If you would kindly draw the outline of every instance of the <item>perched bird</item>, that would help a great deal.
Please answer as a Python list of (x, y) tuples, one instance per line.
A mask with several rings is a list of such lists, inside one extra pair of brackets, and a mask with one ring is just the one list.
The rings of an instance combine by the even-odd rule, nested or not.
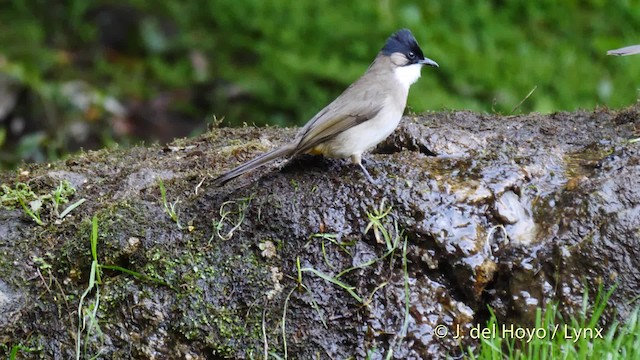
[(640, 53), (640, 45), (632, 45), (634, 46), (629, 46), (617, 49), (607, 51), (607, 55), (625, 56), (632, 55)]
[(409, 30), (403, 29), (391, 35), (367, 71), (338, 97), (312, 118), (299, 132), (293, 141), (281, 147), (261, 155), (216, 178), (213, 182), (214, 186), (220, 186), (241, 175), (280, 157), (302, 154), (320, 154), (332, 158), (351, 158), (352, 162), (360, 167), (369, 181), (375, 182), (361, 162), (363, 152), (375, 146), (390, 135), (399, 124), (405, 108), (410, 86), (420, 78), (422, 65), (438, 67), (437, 62), (425, 57), (415, 38)]

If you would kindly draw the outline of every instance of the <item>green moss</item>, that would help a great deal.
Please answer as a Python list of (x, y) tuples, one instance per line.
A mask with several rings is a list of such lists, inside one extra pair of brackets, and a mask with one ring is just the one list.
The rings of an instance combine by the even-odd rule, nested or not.
[[(247, 312), (247, 304), (243, 304), (247, 297), (251, 299), (260, 298), (261, 294), (242, 293), (246, 284), (251, 284), (253, 288), (261, 289), (255, 282), (267, 282), (267, 273), (259, 257), (252, 251), (242, 251), (242, 255), (229, 256), (220, 248), (210, 248), (203, 251), (201, 240), (194, 240), (187, 243), (180, 251), (168, 251), (157, 247), (147, 254), (149, 259), (144, 270), (146, 274), (164, 279), (173, 284), (178, 291), (176, 295), (179, 318), (174, 325), (186, 339), (204, 341), (206, 346), (214, 349), (224, 356), (232, 356), (238, 349), (237, 344), (258, 343), (261, 339), (261, 308), (252, 306)], [(241, 279), (236, 276), (238, 269), (243, 269)], [(234, 294), (237, 289), (241, 292)]]
[(68, 203), (70, 198), (75, 194), (75, 190), (68, 181), (64, 180), (59, 182), (57, 186), (50, 189), (36, 189), (37, 193), (33, 190), (29, 184), (22, 182), (16, 182), (13, 188), (6, 184), (2, 184), (0, 188), (0, 206), (9, 209), (18, 208), (22, 208), (29, 217), (39, 225), (44, 226), (43, 216), (46, 215), (51, 218), (62, 218), (65, 214), (61, 215), (61, 205)]
[[(239, 344), (258, 344), (261, 340), (261, 308), (253, 305), (262, 297), (260, 284), (268, 282), (268, 273), (257, 250), (248, 245), (239, 250), (232, 250), (233, 242), (220, 242), (203, 249), (209, 238), (203, 231), (179, 231), (174, 227), (172, 231), (177, 236), (175, 245), (154, 246), (153, 237), (156, 230), (163, 236), (171, 236), (160, 231), (165, 229), (170, 220), (163, 215), (161, 204), (155, 204), (127, 201), (120, 201), (108, 205), (95, 212), (99, 225), (97, 250), (100, 263), (104, 265), (119, 264), (154, 278), (163, 279), (177, 291), (172, 308), (166, 311), (177, 317), (173, 327), (187, 339), (200, 341), (223, 356), (232, 356), (242, 349)], [(71, 273), (79, 285), (86, 284), (91, 260), (89, 235), (91, 231), (91, 222), (85, 217), (74, 230), (75, 235), (69, 237), (61, 245), (55, 266), (59, 273), (66, 277)], [(130, 302), (132, 285), (141, 280), (119, 272), (103, 271), (103, 282), (101, 286), (100, 317), (120, 314), (115, 310)], [(145, 243), (132, 252), (126, 252), (123, 243), (130, 236), (139, 236)], [(136, 295), (139, 302), (146, 297), (153, 298), (154, 294), (148, 292), (147, 287), (138, 287), (143, 290)], [(229, 253), (242, 254), (229, 257)], [(49, 264), (43, 259), (39, 264)]]

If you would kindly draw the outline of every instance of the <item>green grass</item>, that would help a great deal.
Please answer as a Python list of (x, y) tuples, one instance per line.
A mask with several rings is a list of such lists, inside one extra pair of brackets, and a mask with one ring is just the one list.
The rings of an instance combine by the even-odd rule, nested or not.
[[(327, 281), (344, 290), (360, 304), (366, 304), (368, 300), (355, 292), (355, 287), (350, 285), (339, 279), (354, 270), (366, 268), (391, 256), (399, 246), (401, 239), (404, 238), (405, 244), (404, 250), (406, 250), (406, 239), (398, 228), (397, 222), (393, 220), (393, 232), (388, 230), (387, 219), (391, 217), (392, 206), (386, 207), (384, 198), (378, 208), (366, 214), (370, 221), (365, 230), (365, 235), (373, 228), (375, 240), (379, 243), (384, 243), (386, 247), (386, 251), (382, 256), (374, 258), (363, 263), (345, 269), (340, 271), (335, 275), (329, 275), (316, 269), (307, 267), (300, 268), (298, 257), (298, 275), (300, 285), (303, 272), (309, 273), (319, 277)], [(351, 254), (346, 247), (354, 244), (338, 242), (334, 234), (312, 234), (311, 239), (317, 238), (321, 238), (321, 249), (325, 262), (330, 269), (336, 270), (334, 266), (329, 263), (326, 251), (324, 240), (328, 240), (332, 243), (339, 246), (340, 249), (350, 256)], [(375, 292), (385, 285), (381, 283), (369, 297), (369, 299), (373, 296)], [(404, 261), (407, 253), (403, 252), (403, 259)]]
[(41, 350), (42, 349), (36, 348), (32, 348), (24, 346), (19, 344), (20, 345), (15, 345), (11, 347), (11, 351), (10, 351), (8, 359), (10, 360), (14, 360), (19, 359), (18, 355), (22, 352), (22, 353), (29, 352), (29, 353), (33, 352), (37, 352)]
[(160, 189), (161, 198), (165, 211), (169, 216), (176, 224), (179, 229), (183, 228), (179, 220), (176, 207), (179, 202), (179, 199), (172, 203), (168, 202), (166, 195), (166, 190), (164, 186), (163, 182), (161, 178), (156, 178)]
[[(347, 247), (355, 243), (338, 241), (336, 234), (318, 233), (310, 235), (311, 240), (321, 239), (321, 249), (326, 266), (333, 271), (329, 274), (310, 267), (301, 267), (300, 258), (296, 259), (297, 276), (296, 281), (296, 286), (291, 289), (285, 298), (281, 326), (284, 359), (288, 358), (286, 331), (286, 317), (288, 305), (291, 297), (296, 289), (304, 289), (309, 295), (313, 307), (317, 310), (324, 327), (328, 327), (317, 304), (313, 298), (313, 289), (303, 283), (303, 274), (309, 274), (317, 277), (344, 291), (354, 299), (359, 306), (369, 306), (377, 292), (389, 284), (385, 282), (380, 283), (366, 296), (358, 293), (358, 289), (342, 279), (345, 275), (355, 270), (368, 268), (379, 262), (383, 261), (389, 257), (393, 262), (393, 254), (401, 248), (402, 267), (404, 283), (404, 319), (399, 331), (390, 340), (389, 347), (385, 355), (385, 360), (392, 358), (395, 350), (403, 342), (408, 330), (410, 315), (410, 295), (407, 254), (407, 237), (399, 230), (397, 221), (393, 220), (392, 211), (392, 206), (385, 207), (386, 202), (384, 199), (378, 207), (367, 213), (370, 222), (366, 228), (364, 235), (373, 229), (374, 237), (379, 244), (385, 244), (385, 251), (383, 255), (342, 270), (338, 269), (328, 261), (327, 251), (325, 240), (334, 245), (348, 256), (352, 256)], [(270, 354), (273, 358), (281, 359), (279, 355), (272, 352)]]
[(212, 219), (212, 225), (215, 231), (210, 238), (209, 243), (216, 237), (221, 240), (226, 241), (231, 239), (236, 231), (239, 230), (244, 220), (246, 212), (250, 205), (254, 195), (236, 200), (225, 201), (220, 207), (219, 212), (220, 220)]
[(48, 209), (58, 219), (62, 219), (87, 200), (82, 198), (70, 205), (61, 212), (59, 210), (62, 205), (68, 203), (75, 193), (75, 189), (68, 181), (64, 180), (59, 182), (58, 186), (49, 192), (37, 194), (32, 190), (29, 184), (20, 182), (16, 183), (13, 188), (3, 183), (0, 188), (0, 206), (7, 208), (13, 208), (20, 205), (26, 214), (35, 222), (40, 226), (44, 226), (45, 222), (42, 218), (42, 211)]
[[(95, 215), (92, 220), (92, 227), (90, 240), (92, 261), (88, 286), (81, 296), (78, 305), (78, 325), (76, 337), (76, 360), (87, 357), (86, 351), (87, 345), (93, 335), (97, 335), (102, 338), (102, 334), (98, 323), (97, 316), (97, 312), (99, 308), (100, 302), (101, 267), (98, 261), (97, 253), (98, 225), (97, 217)], [(85, 308), (85, 300), (89, 295), (95, 289), (94, 301), (89, 306)], [(90, 358), (94, 358), (99, 355), (95, 355)], [(84, 348), (84, 352), (81, 350)]]
[[(480, 347), (467, 349), (465, 358), (473, 360), (495, 360), (504, 359), (527, 360), (566, 359), (640, 359), (640, 330), (639, 307), (632, 311), (624, 322), (615, 321), (607, 330), (602, 323), (602, 316), (615, 286), (605, 293), (601, 287), (596, 295), (595, 303), (590, 307), (586, 290), (579, 316), (566, 320), (562, 319), (557, 304), (547, 306), (544, 312), (538, 308), (534, 327), (528, 328), (530, 332), (502, 332), (503, 324), (499, 324), (493, 311), (485, 329), (497, 329), (497, 332), (489, 331), (484, 336), (480, 335)], [(506, 329), (511, 329), (510, 325), (506, 323)]]
[[(88, 358), (99, 358), (100, 354), (88, 355), (87, 351), (89, 343), (95, 336), (102, 341), (103, 334), (98, 323), (97, 315), (100, 305), (101, 294), (100, 290), (102, 283), (103, 270), (112, 270), (121, 272), (132, 276), (138, 279), (169, 287), (175, 290), (171, 285), (159, 279), (152, 277), (115, 265), (103, 265), (98, 260), (98, 218), (94, 214), (91, 224), (90, 247), (92, 260), (88, 285), (80, 297), (77, 310), (78, 316), (78, 324), (76, 338), (76, 360)], [(89, 302), (85, 301), (93, 294), (93, 301)]]
[[(387, 250), (391, 250), (396, 247), (397, 244), (392, 243), (392, 236), (383, 223), (384, 219), (388, 217), (392, 210), (392, 206), (385, 207), (386, 198), (383, 198), (378, 208), (374, 208), (372, 212), (367, 212), (367, 216), (369, 221), (365, 229), (365, 234), (369, 232), (372, 228), (377, 243), (386, 243)], [(396, 223), (394, 227), (396, 235), (401, 235), (400, 234)], [(399, 237), (396, 236), (396, 242)]]

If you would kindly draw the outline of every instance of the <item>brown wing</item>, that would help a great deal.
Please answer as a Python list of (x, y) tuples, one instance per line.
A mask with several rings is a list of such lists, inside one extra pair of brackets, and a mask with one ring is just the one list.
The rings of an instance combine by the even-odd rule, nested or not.
[[(348, 90), (321, 111), (305, 125), (298, 135), (299, 140), (295, 152), (296, 154), (303, 153), (349, 129), (375, 117), (381, 110), (382, 104), (378, 103), (374, 103), (371, 99), (380, 98), (369, 94), (360, 94), (364, 96), (345, 96), (350, 92)], [(351, 101), (343, 101), (349, 97)]]
[(363, 114), (351, 114), (333, 118), (330, 125), (315, 127), (311, 127), (305, 136), (303, 136), (295, 150), (295, 154), (303, 153), (326, 141), (330, 140), (339, 134), (368, 120), (374, 117), (380, 111), (380, 107)]

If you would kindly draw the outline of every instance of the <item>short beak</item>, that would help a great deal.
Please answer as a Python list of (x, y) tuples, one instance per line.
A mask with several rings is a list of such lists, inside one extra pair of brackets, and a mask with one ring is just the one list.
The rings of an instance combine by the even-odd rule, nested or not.
[(420, 60), (420, 64), (427, 65), (433, 67), (439, 67), (438, 63), (428, 58), (423, 58), (425, 59)]

